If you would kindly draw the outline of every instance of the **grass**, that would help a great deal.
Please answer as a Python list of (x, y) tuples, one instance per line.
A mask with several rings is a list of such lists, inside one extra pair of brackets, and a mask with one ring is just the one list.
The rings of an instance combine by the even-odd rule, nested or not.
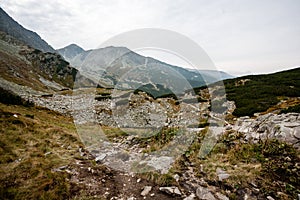
[(72, 157), (78, 153), (78, 149), (81, 145), (71, 119), (49, 110), (35, 107), (26, 107), (14, 105), (8, 105), (0, 104), (0, 113), (1, 117), (0, 124), (0, 184), (0, 199), (65, 199), (70, 197), (70, 185), (66, 180), (70, 176), (64, 172), (55, 172), (52, 170), (66, 164), (72, 163)]
[[(277, 140), (267, 140), (256, 143), (242, 143), (243, 134), (232, 131), (223, 135), (208, 156), (200, 159), (198, 156), (204, 132), (198, 134), (197, 138), (183, 156), (176, 161), (173, 170), (180, 174), (186, 170), (186, 163), (193, 163), (194, 169), (196, 169), (196, 176), (200, 178), (204, 178), (210, 185), (214, 185), (229, 190), (228, 196), (233, 199), (238, 197), (238, 191), (251, 187), (251, 183), (255, 183), (261, 191), (260, 193), (265, 197), (269, 195), (277, 199), (297, 199), (300, 192), (300, 172), (299, 168), (300, 164), (300, 156), (299, 151), (292, 146)], [(216, 172), (216, 168), (221, 168), (230, 174), (229, 178), (219, 182)]]

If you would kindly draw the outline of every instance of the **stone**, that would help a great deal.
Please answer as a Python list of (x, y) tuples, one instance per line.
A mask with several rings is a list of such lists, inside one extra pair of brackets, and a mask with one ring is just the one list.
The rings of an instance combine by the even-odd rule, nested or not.
[(219, 200), (228, 200), (230, 199), (226, 196), (218, 192), (217, 191), (216, 196)]
[(107, 155), (105, 154), (101, 154), (95, 158), (96, 163), (97, 162), (101, 162), (105, 159)]
[(275, 200), (273, 197), (269, 196), (265, 197), (269, 200)]
[(141, 196), (147, 196), (152, 189), (152, 186), (145, 186), (143, 189), (142, 193), (141, 191)]
[(191, 193), (189, 196), (184, 198), (183, 200), (194, 200), (196, 196), (194, 193)]
[(177, 183), (179, 180), (180, 176), (177, 174), (176, 173), (173, 177), (176, 181)]
[(216, 200), (216, 199), (213, 195), (208, 188), (203, 187), (199, 186), (196, 191), (196, 196), (201, 200)]
[(219, 168), (217, 168), (216, 172), (218, 176), (220, 182), (221, 181), (225, 179), (229, 178), (230, 175), (227, 173), (225, 173), (227, 172)]
[(181, 196), (182, 194), (178, 188), (179, 187), (172, 186), (170, 187), (160, 187), (159, 190), (168, 194), (173, 195), (177, 195)]

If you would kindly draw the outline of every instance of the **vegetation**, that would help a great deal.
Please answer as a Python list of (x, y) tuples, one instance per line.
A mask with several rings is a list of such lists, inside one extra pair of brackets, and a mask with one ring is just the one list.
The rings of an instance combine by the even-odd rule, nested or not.
[(144, 92), (148, 94), (150, 96), (155, 99), (160, 98), (172, 98), (176, 100), (177, 100), (177, 96), (168, 88), (165, 88), (163, 85), (157, 84), (155, 86), (151, 84), (147, 84), (140, 87), (134, 91), (134, 94), (138, 94), (138, 92)]
[(69, 175), (65, 172), (56, 172), (52, 170), (66, 164), (72, 162), (72, 155), (76, 155), (80, 143), (77, 136), (71, 119), (46, 109), (0, 104), (0, 113), (1, 117), (0, 124), (0, 183), (0, 199), (66, 199), (70, 197), (70, 185), (66, 180)]
[(267, 75), (253, 75), (224, 81), (225, 86), (226, 90), (227, 99), (235, 101), (237, 107), (233, 114), (236, 116), (245, 116), (247, 115), (252, 116), (254, 113), (266, 111), (270, 107), (276, 105), (279, 101), (279, 97), (300, 97), (300, 68), (290, 70), (281, 72)]
[(290, 113), (291, 112), (300, 113), (300, 104), (294, 106), (281, 110), (281, 113)]
[[(208, 183), (230, 191), (227, 195), (232, 199), (238, 199), (239, 193), (248, 188), (254, 187), (251, 183), (255, 183), (255, 188), (260, 188), (260, 198), (264, 198), (269, 195), (277, 199), (297, 199), (300, 192), (300, 162), (299, 151), (292, 146), (283, 142), (276, 140), (267, 140), (256, 143), (244, 143), (243, 140), (244, 135), (233, 131), (227, 133), (222, 136), (208, 156), (204, 158), (199, 159), (199, 150), (203, 144), (202, 143), (205, 131), (197, 133), (197, 137), (185, 154), (178, 159), (174, 166), (173, 171), (180, 174), (185, 171), (187, 167), (186, 163), (193, 163), (195, 169), (197, 169), (196, 176), (203, 179)], [(224, 170), (231, 176), (223, 181), (219, 181), (216, 172), (217, 167)]]

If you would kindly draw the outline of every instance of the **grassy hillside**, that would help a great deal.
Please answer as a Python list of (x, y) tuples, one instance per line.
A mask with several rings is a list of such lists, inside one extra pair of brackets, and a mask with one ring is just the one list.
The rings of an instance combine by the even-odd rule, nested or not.
[(300, 97), (300, 67), (295, 69), (289, 70), (272, 74), (264, 75), (252, 75), (228, 80), (224, 81), (226, 89), (227, 99), (235, 101), (237, 107), (233, 114), (236, 116), (243, 116), (248, 115), (250, 116), (257, 112), (262, 112), (275, 105), (280, 102), (281, 99), (288, 97)]
[(69, 164), (73, 160), (80, 143), (77, 136), (71, 119), (63, 116), (51, 111), (40, 108), (18, 106), (16, 105), (5, 105), (0, 102), (0, 113), (1, 117), (0, 124), (0, 183), (0, 199), (66, 199), (70, 194), (69, 187), (71, 186), (66, 181), (68, 174), (64, 172), (55, 172), (52, 170), (63, 165)]
[[(4, 33), (0, 31), (0, 67), (1, 77), (7, 80), (23, 85), (28, 86), (34, 89), (42, 91), (46, 91), (50, 89), (55, 89), (64, 87), (71, 88), (73, 87), (74, 81), (77, 73), (76, 69), (71, 67), (60, 55), (53, 53), (44, 53), (38, 50), (25, 45), (21, 42), (11, 36)], [(60, 84), (60, 86), (54, 87), (50, 85), (57, 85)], [(45, 84), (45, 82), (49, 82), (49, 85)]]

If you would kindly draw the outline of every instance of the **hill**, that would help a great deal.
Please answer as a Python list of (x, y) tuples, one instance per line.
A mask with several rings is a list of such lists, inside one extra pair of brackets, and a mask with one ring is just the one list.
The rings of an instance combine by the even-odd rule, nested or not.
[(30, 47), (25, 45), (21, 42), (11, 36), (4, 33), (5, 32), (0, 32), (0, 73), (0, 77), (5, 79), (5, 80), (25, 86), (31, 87), (31, 88), (39, 91), (60, 90), (64, 88), (72, 88), (77, 73), (76, 69), (71, 67), (60, 55), (53, 53), (48, 52), (44, 53), (41, 51)]
[(293, 69), (271, 74), (261, 75), (255, 75), (245, 76), (237, 78), (223, 81), (225, 83), (227, 99), (234, 101), (237, 107), (233, 113), (236, 116), (253, 116), (254, 113), (266, 111), (271, 107), (277, 105), (280, 101), (290, 97), (300, 97), (300, 68)]
[(12, 36), (27, 45), (44, 52), (50, 52), (54, 53), (56, 51), (45, 41), (36, 33), (25, 28), (8, 15), (0, 6), (0, 31), (4, 32), (7, 34)]

